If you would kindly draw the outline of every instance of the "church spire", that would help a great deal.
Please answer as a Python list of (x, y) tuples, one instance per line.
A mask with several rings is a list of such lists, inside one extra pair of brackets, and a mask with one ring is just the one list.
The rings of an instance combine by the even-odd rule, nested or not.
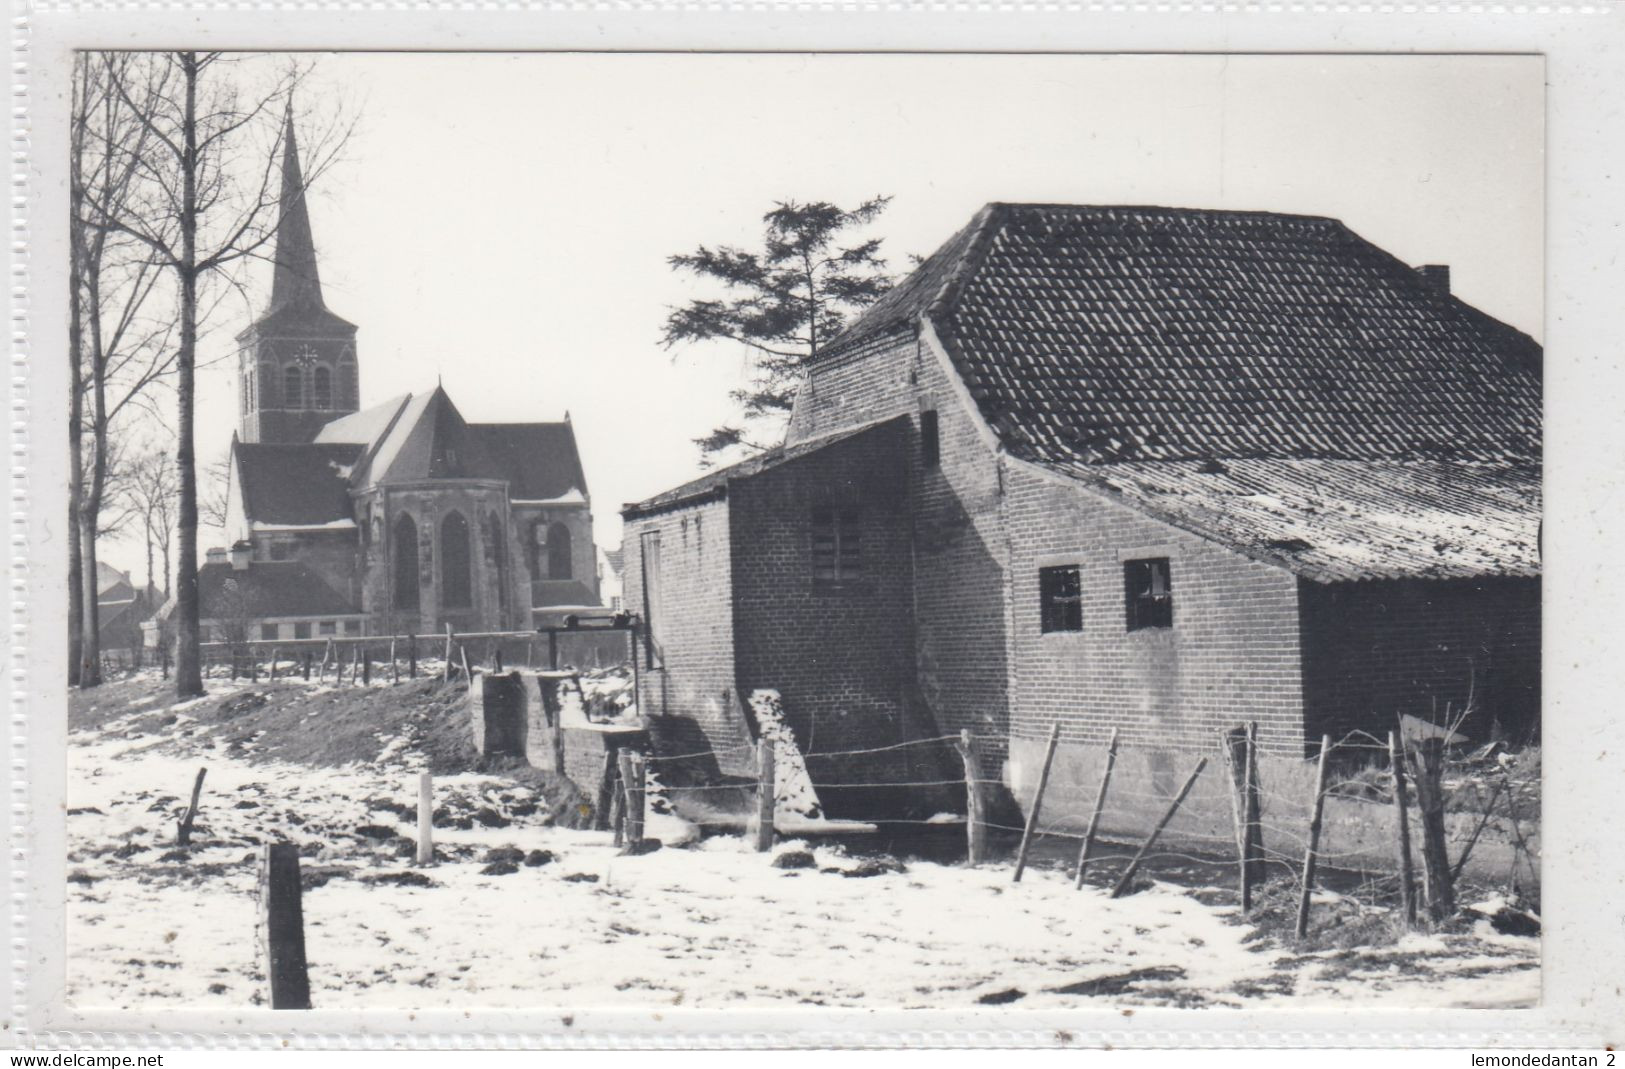
[(302, 173), (290, 104), (286, 117), (283, 141), (282, 181), (279, 205), (280, 215), (275, 240), (274, 273), (270, 309), (289, 308), (324, 309)]

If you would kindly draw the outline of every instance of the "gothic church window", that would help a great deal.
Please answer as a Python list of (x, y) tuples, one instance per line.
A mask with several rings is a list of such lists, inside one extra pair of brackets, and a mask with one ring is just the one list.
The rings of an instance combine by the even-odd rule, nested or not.
[(333, 409), (332, 382), (331, 370), (324, 366), (319, 366), (314, 369), (313, 376), (313, 396), (312, 407), (318, 409)]
[(441, 604), (447, 608), (470, 608), (472, 603), (471, 559), (469, 523), (460, 512), (449, 512), (441, 524), (440, 560), (441, 566)]
[(572, 536), (567, 526), (560, 521), (549, 526), (547, 535), (548, 578), (552, 580), (567, 580), (573, 578), (572, 557)]
[(416, 611), (420, 606), (419, 582), (418, 529), (410, 514), (402, 513), (394, 524), (393, 581), (395, 610), (400, 611)]
[(302, 371), (297, 365), (288, 365), (284, 370), (283, 382), (284, 390), (283, 407), (290, 409), (303, 408)]

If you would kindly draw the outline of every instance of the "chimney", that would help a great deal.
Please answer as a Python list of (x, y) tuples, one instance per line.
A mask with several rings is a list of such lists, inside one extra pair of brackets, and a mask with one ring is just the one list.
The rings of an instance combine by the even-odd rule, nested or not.
[(248, 570), (251, 551), (251, 543), (245, 540), (241, 540), (233, 544), (230, 553), (232, 567), (234, 571), (244, 571)]
[(1421, 265), (1417, 269), (1423, 280), (1429, 287), (1442, 294), (1448, 295), (1450, 291), (1450, 269), (1448, 265), (1437, 264)]
[(206, 550), (206, 564), (223, 564), (227, 562), (227, 551), (222, 547), (212, 547)]

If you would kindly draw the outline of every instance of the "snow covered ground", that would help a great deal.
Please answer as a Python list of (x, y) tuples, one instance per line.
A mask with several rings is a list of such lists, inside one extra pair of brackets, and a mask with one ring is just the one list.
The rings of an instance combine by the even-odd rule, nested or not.
[[(320, 1007), (609, 1007), (813, 1005), (853, 1007), (950, 1007), (989, 1003), (1044, 1008), (1084, 1005), (1301, 1005), (1353, 1001), (1409, 1007), (1526, 1005), (1538, 999), (1538, 939), (1495, 934), (1484, 922), (1470, 932), (1408, 936), (1388, 946), (1304, 952), (1259, 935), (1216, 897), (1164, 883), (1114, 902), (1095, 887), (1076, 892), (1059, 872), (1033, 870), (1017, 885), (1002, 864), (975, 869), (914, 860), (898, 871), (814, 842), (812, 867), (775, 868), (772, 858), (808, 844), (786, 842), (767, 855), (748, 852), (739, 837), (719, 837), (639, 856), (619, 856), (606, 833), (551, 827), (534, 793), (505, 779), (469, 774), (437, 778), (437, 865), (419, 869), (409, 856), (416, 800), (416, 759), (408, 747), (383, 745), (380, 762), (334, 769), (256, 761), (252, 748), (196, 751), (173, 731), (131, 730), (140, 710), (69, 737), (69, 997), (77, 1006), (258, 1005), (266, 994), (255, 945), (257, 848), (265, 840), (299, 843), (307, 885), (304, 908), (313, 1002)], [(173, 850), (176, 818), (199, 766), (209, 768), (193, 850)], [(542, 863), (491, 864), (490, 850), (507, 845)], [(673, 843), (684, 837), (654, 814), (646, 833)]]

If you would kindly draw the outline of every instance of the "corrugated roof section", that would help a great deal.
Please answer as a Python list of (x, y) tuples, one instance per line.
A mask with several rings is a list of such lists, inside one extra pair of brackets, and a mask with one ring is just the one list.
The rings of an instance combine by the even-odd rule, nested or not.
[(1405, 578), (1468, 578), (1487, 575), (1536, 576), (1540, 571), (1541, 480), (1538, 466), (1408, 462), (1243, 459), (1218, 462), (1171, 461), (1069, 466), (1067, 473), (1173, 525), (1224, 544), (1244, 554), (1320, 582)]

